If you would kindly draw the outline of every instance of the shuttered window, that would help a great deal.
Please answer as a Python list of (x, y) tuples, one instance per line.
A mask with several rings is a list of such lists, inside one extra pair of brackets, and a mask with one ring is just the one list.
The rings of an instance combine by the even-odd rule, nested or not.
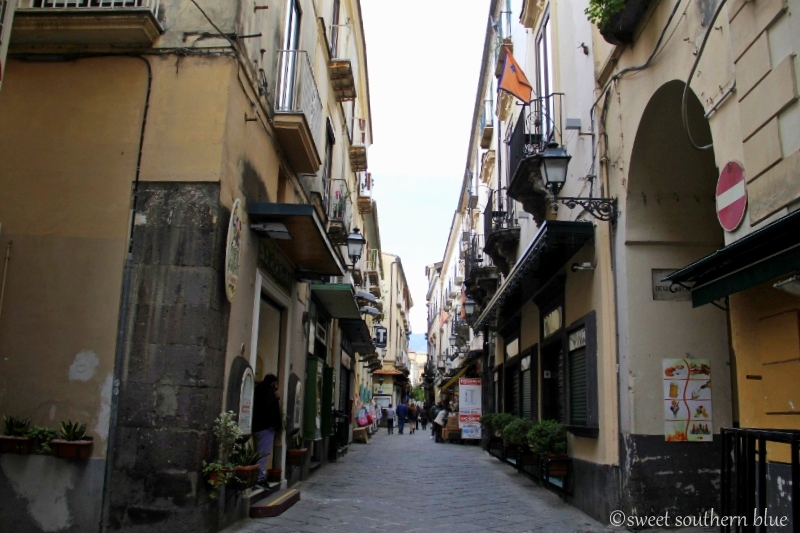
[(570, 423), (576, 425), (583, 425), (587, 424), (588, 403), (587, 372), (586, 349), (582, 348), (569, 353), (569, 399)]
[(529, 419), (532, 418), (532, 413), (531, 392), (532, 388), (531, 377), (532, 374), (529, 368), (528, 370), (522, 372), (522, 416)]

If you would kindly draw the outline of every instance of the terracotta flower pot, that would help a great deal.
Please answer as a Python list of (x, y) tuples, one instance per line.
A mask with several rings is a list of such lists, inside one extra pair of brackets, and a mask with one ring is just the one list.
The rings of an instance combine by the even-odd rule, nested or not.
[(90, 458), (93, 441), (91, 440), (68, 441), (59, 439), (55, 439), (50, 442), (51, 448), (55, 457), (63, 458), (82, 459)]
[(258, 463), (257, 465), (239, 466), (234, 468), (235, 481), (234, 484), (237, 489), (242, 490), (253, 487), (258, 480), (260, 472)]
[(12, 453), (24, 455), (27, 455), (31, 453), (33, 448), (33, 439), (26, 437), (0, 436), (0, 453)]
[(304, 464), (307, 451), (307, 448), (303, 448), (301, 449), (293, 449), (287, 450), (287, 464), (294, 466), (301, 466)]
[(600, 28), (600, 32), (604, 39), (611, 44), (618, 45), (633, 43), (634, 35), (639, 23), (644, 16), (652, 0), (626, 0), (625, 6), (623, 10), (610, 18), (607, 23)]

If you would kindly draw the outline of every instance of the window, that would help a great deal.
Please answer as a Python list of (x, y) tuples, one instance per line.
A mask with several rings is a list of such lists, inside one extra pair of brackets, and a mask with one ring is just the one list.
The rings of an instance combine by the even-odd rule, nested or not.
[(283, 49), (281, 53), (279, 82), (278, 109), (291, 109), (293, 105), (296, 78), (295, 74), (298, 58), (297, 52), (299, 43), (300, 21), (301, 14), (298, 4), (298, 0), (288, 0), (287, 16), (285, 21)]
[(329, 205), (332, 182), (333, 152), (335, 141), (334, 131), (330, 119), (327, 120), (326, 137), (326, 149), (325, 158), (323, 166), (323, 180), (322, 187), (323, 203), (327, 212)]
[(593, 311), (571, 326), (567, 333), (567, 347), (565, 361), (565, 378), (567, 406), (565, 421), (571, 433), (581, 436), (597, 438), (599, 427), (598, 408), (596, 319), (595, 312)]
[(331, 27), (330, 54), (332, 58), (336, 58), (338, 49), (339, 22), (340, 18), (340, 0), (333, 0), (332, 24)]
[(537, 95), (540, 99), (541, 127), (544, 140), (549, 140), (553, 134), (553, 126), (554, 122), (552, 100), (549, 96), (554, 92), (554, 83), (552, 49), (552, 31), (549, 11), (544, 14), (536, 40), (536, 89)]

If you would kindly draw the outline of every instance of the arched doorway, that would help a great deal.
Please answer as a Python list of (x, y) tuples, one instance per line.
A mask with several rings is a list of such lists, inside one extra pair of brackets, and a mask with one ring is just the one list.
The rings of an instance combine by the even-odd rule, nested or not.
[[(627, 196), (617, 236), (619, 325), (620, 331), (620, 407), (622, 490), (622, 506), (636, 508), (639, 514), (671, 512), (694, 513), (717, 505), (719, 450), (718, 428), (731, 425), (730, 361), (727, 311), (710, 305), (693, 310), (688, 290), (659, 283), (664, 276), (724, 246), (723, 232), (715, 216), (715, 187), (718, 175), (713, 150), (698, 151), (689, 144), (681, 118), (682, 81), (670, 81), (658, 89), (651, 98), (642, 115), (634, 141), (626, 186)], [(701, 145), (711, 142), (711, 131), (699, 99), (691, 92), (687, 96), (688, 123), (694, 139)], [(701, 423), (695, 412), (709, 414)]]

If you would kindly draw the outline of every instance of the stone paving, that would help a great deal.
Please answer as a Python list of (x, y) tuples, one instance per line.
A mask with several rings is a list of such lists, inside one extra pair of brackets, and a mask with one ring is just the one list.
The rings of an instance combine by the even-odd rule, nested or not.
[(224, 533), (267, 532), (404, 532), (502, 532), (506, 533), (542, 531), (558, 533), (590, 533), (608, 531), (605, 527), (574, 507), (562, 502), (559, 497), (489, 455), (476, 445), (436, 444), (420, 429), (414, 434), (409, 434), (387, 435), (384, 428), (366, 444), (352, 444), (348, 454), (337, 462), (327, 464), (299, 486), (302, 493), (301, 501), (278, 517), (246, 520), (227, 529)]

